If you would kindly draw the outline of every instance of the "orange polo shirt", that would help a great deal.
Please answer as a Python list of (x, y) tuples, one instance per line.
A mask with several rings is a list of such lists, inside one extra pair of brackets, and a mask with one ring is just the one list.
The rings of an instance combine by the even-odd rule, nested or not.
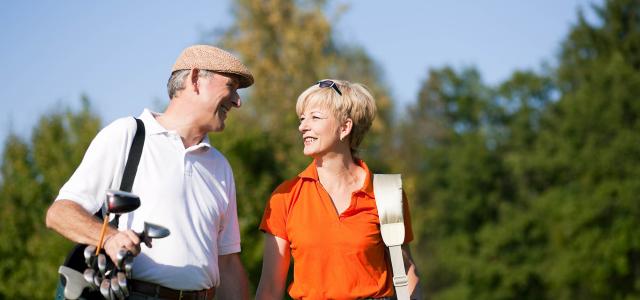
[[(288, 288), (289, 295), (295, 299), (347, 299), (388, 297), (393, 295), (392, 270), (387, 258), (385, 245), (380, 234), (380, 225), (373, 190), (372, 174), (364, 162), (358, 160), (358, 164), (368, 173), (363, 187), (352, 194), (350, 206), (339, 216), (330, 197), (319, 181), (317, 170), (314, 162), (295, 178), (284, 182), (273, 192), (264, 212), (260, 226), (261, 230), (289, 241), (294, 264), (294, 272), (293, 281)], [(403, 192), (405, 227), (405, 244), (413, 239), (409, 213), (406, 197)]]

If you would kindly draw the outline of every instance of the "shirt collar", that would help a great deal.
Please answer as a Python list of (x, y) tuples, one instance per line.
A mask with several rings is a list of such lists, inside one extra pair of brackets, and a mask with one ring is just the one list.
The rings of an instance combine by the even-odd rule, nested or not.
[(162, 115), (161, 113), (153, 112), (145, 108), (139, 117), (143, 121), (145, 125), (145, 131), (150, 135), (163, 133), (167, 133), (169, 131), (161, 125), (156, 119), (156, 117)]
[[(160, 134), (165, 133), (169, 133), (169, 131), (160, 124), (155, 118), (163, 114), (151, 111), (145, 108), (139, 117), (143, 121), (145, 125), (145, 130), (148, 135)], [(195, 145), (188, 148), (188, 150), (194, 150), (202, 148), (207, 149), (211, 148), (210, 141), (208, 135), (206, 135), (201, 142)]]
[[(368, 167), (364, 161), (357, 159), (356, 164), (364, 169), (367, 174), (363, 185), (359, 192), (362, 192), (368, 195), (369, 197), (374, 198), (374, 194), (372, 178), (372, 174)], [(309, 165), (308, 165), (306, 169), (299, 173), (298, 177), (312, 180), (319, 181), (318, 173), (316, 167), (315, 160)]]

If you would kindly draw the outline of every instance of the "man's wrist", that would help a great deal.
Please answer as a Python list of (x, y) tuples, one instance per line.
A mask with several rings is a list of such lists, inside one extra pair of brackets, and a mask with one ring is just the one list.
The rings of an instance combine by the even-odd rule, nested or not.
[(107, 236), (106, 236), (104, 240), (102, 246), (101, 244), (101, 248), (106, 250), (107, 242), (116, 234), (112, 234)]

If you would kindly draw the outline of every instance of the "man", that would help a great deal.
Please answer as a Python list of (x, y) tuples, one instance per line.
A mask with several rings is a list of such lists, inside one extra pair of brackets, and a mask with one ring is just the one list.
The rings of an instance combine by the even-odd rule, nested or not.
[[(228, 52), (212, 46), (196, 45), (185, 49), (177, 59), (167, 86), (171, 101), (163, 114), (155, 113), (145, 109), (140, 118), (145, 126), (145, 141), (132, 191), (142, 199), (138, 210), (120, 217), (119, 229), (109, 227), (101, 245), (114, 262), (119, 250), (124, 248), (136, 255), (130, 287), (133, 291), (131, 299), (145, 299), (150, 296), (160, 299), (212, 299), (214, 294), (220, 299), (248, 299), (248, 280), (239, 256), (240, 242), (233, 175), (227, 160), (209, 144), (207, 133), (222, 131), (227, 114), (232, 108), (241, 106), (241, 101), (236, 89), (249, 87), (254, 81), (252, 74), (241, 62)], [(122, 118), (105, 127), (93, 140), (80, 165), (70, 179), (61, 189), (58, 196), (47, 212), (46, 221), (48, 226), (72, 241), (93, 245), (98, 244), (102, 223), (92, 215), (102, 207), (105, 197), (105, 190), (119, 188), (126, 159), (136, 128), (134, 118)], [(140, 240), (135, 232), (141, 232), (145, 221), (167, 227), (172, 232), (167, 238), (155, 240), (152, 248), (140, 247)]]

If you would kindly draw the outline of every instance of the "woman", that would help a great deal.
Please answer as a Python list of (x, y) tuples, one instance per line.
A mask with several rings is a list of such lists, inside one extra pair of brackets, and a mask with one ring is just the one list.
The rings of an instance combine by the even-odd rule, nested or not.
[[(357, 149), (375, 117), (376, 109), (373, 97), (367, 89), (361, 84), (335, 80), (323, 80), (303, 92), (297, 100), (296, 111), (300, 120), (299, 130), (302, 135), (305, 155), (314, 158), (313, 162), (298, 176), (281, 184), (273, 193), (266, 207), (260, 227), (265, 237), (263, 267), (256, 299), (282, 299), (291, 257), (294, 258), (293, 281), (287, 290), (293, 299), (342, 299), (387, 298), (394, 295), (392, 270), (386, 257), (386, 247), (379, 232), (379, 222), (372, 185), (372, 174), (365, 163), (354, 156)], [(416, 288), (418, 280), (415, 267), (406, 244), (413, 238), (408, 210), (405, 197), (404, 208), (406, 238), (403, 247), (403, 254), (408, 272), (410, 293)]]

